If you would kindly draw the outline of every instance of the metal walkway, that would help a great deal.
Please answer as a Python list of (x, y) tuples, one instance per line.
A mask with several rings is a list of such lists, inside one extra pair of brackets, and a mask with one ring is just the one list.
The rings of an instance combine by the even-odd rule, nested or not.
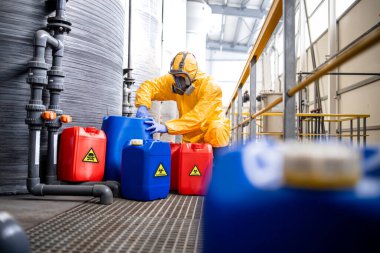
[(112, 205), (106, 206), (97, 204), (97, 199), (93, 199), (32, 228), (27, 231), (33, 252), (141, 252), (201, 252), (201, 217), (203, 205), (203, 197), (195, 196), (186, 196), (170, 194), (167, 199), (145, 202), (116, 199)]

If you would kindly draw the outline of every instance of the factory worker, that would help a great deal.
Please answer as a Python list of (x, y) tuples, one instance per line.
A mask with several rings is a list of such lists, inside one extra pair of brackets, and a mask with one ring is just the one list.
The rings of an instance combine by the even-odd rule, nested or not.
[(142, 83), (136, 94), (136, 105), (138, 109), (136, 117), (141, 118), (146, 118), (150, 117), (148, 110), (151, 106), (151, 101), (156, 100), (160, 101), (171, 100), (176, 101), (179, 113), (179, 118), (167, 121), (164, 125), (149, 119), (144, 123), (150, 125), (146, 130), (155, 133), (168, 133), (174, 135), (183, 135), (183, 142), (188, 143), (208, 143), (212, 145), (215, 156), (224, 151), (229, 142), (230, 134), (230, 121), (224, 117), (222, 106), (222, 93), (221, 89), (210, 76), (204, 73), (198, 68), (196, 58), (192, 53), (186, 52), (179, 52), (173, 59), (170, 65), (170, 70), (168, 74), (159, 77)]

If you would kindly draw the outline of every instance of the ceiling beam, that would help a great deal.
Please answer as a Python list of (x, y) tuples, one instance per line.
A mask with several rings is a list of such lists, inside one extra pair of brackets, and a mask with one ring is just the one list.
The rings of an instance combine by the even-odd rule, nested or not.
[(213, 15), (214, 14), (221, 14), (231, 16), (248, 17), (252, 18), (261, 19), (264, 15), (265, 13), (259, 9), (253, 9), (242, 7), (244, 8), (238, 7), (234, 7), (222, 5), (209, 4), (210, 8), (211, 7)]
[(246, 53), (248, 52), (248, 48), (246, 45), (242, 44), (238, 44), (238, 43), (233, 46), (231, 45), (234, 43), (225, 42), (221, 42), (217, 40), (208, 40), (206, 46), (207, 49), (212, 50), (220, 50), (220, 48), (223, 48), (223, 51), (240, 52)]
[(236, 45), (238, 37), (240, 32), (243, 19), (242, 17), (239, 17), (237, 21), (236, 27), (233, 39), (232, 46), (233, 48)]

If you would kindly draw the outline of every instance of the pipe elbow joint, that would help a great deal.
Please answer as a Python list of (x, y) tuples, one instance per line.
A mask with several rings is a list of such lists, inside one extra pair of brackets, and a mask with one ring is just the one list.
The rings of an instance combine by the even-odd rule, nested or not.
[(44, 185), (40, 184), (40, 179), (38, 178), (28, 178), (27, 181), (27, 188), (28, 192), (36, 196), (43, 196), (43, 186)]
[(58, 40), (58, 45), (55, 49), (56, 53), (54, 54), (57, 56), (63, 56), (64, 43), (60, 40), (58, 38), (57, 42)]
[(34, 40), (34, 44), (35, 46), (46, 47), (47, 39), (50, 34), (47, 32), (43, 30), (39, 30), (35, 32)]
[(51, 46), (54, 49), (59, 49), (63, 48), (63, 43), (59, 40), (56, 39), (49, 33), (43, 30), (37, 30), (34, 37), (34, 46), (43, 47), (47, 47), (47, 45)]
[(94, 185), (93, 188), (93, 196), (98, 197), (100, 197), (100, 203), (104, 205), (109, 205), (113, 203), (113, 194), (111, 190), (108, 186), (104, 185)]

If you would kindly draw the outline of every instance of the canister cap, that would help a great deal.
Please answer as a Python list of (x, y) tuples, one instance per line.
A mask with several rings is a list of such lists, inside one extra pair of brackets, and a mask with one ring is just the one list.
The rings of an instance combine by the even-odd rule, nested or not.
[(131, 139), (130, 141), (130, 145), (136, 146), (140, 146), (143, 145), (143, 140), (141, 139)]

